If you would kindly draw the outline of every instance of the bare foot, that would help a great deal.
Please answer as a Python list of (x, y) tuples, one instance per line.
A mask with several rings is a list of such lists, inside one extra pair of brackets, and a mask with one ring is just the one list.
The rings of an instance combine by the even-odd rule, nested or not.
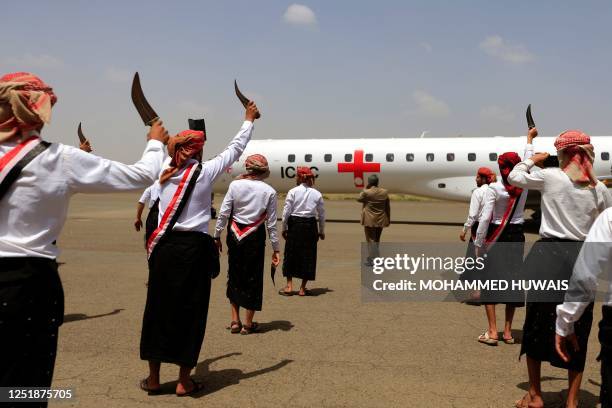
[(542, 398), (536, 395), (532, 396), (528, 391), (521, 400), (517, 400), (515, 404), (515, 408), (543, 408), (544, 404)]

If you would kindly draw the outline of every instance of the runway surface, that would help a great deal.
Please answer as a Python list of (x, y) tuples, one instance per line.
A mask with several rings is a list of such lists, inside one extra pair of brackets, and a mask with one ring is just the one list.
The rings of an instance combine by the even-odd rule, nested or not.
[[(310, 285), (317, 296), (285, 298), (276, 293), (282, 286), (282, 275), (277, 277), (276, 290), (266, 275), (263, 311), (255, 316), (264, 332), (249, 336), (231, 335), (227, 329), (231, 313), (225, 294), (227, 259), (222, 257), (222, 273), (213, 283), (207, 332), (195, 375), (205, 383), (205, 391), (195, 398), (176, 398), (173, 393), (178, 368), (169, 364), (162, 367), (162, 381), (169, 394), (149, 397), (136, 386), (147, 373), (147, 364), (139, 359), (139, 341), (146, 290), (147, 271), (142, 235), (132, 228), (138, 194), (118, 194), (101, 196), (80, 195), (73, 198), (68, 222), (57, 244), (62, 248), (60, 271), (66, 294), (66, 323), (62, 326), (54, 387), (73, 387), (78, 399), (69, 403), (51, 403), (59, 407), (197, 407), (510, 407), (526, 392), (526, 363), (518, 360), (520, 344), (486, 347), (475, 340), (487, 325), (483, 308), (451, 303), (361, 303), (359, 246), (364, 236), (360, 224), (353, 222), (330, 222), (326, 228), (327, 240), (320, 242), (317, 281)], [(456, 242), (468, 204), (433, 202), (392, 202), (392, 218), (400, 222), (383, 231), (383, 242)], [(596, 325), (591, 336), (580, 406), (595, 407), (599, 393), (599, 364), (595, 360), (599, 349)], [(550, 406), (561, 406), (562, 398), (559, 392), (566, 389), (565, 371), (543, 365), (545, 400)], [(339, 221), (359, 219), (360, 203), (349, 201), (327, 201), (328, 218)], [(515, 335), (520, 338), (525, 309), (517, 310)], [(503, 327), (502, 307), (498, 306), (498, 327)], [(600, 320), (600, 307), (596, 307), (595, 322)], [(527, 234), (530, 241), (537, 239), (535, 234)]]

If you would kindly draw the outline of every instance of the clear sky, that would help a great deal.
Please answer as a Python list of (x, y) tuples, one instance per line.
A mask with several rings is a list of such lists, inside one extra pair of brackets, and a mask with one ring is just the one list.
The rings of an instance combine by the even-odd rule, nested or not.
[(429, 137), (519, 135), (525, 132), (524, 107), (532, 102), (535, 120), (542, 135), (555, 135), (566, 128), (579, 128), (593, 135), (612, 134), (612, 52), (612, 2), (606, 1), (309, 1), (294, 3), (287, 1), (54, 1), (13, 2), (2, 9), (0, 73), (22, 70), (35, 72), (56, 89), (59, 100), (43, 136), (48, 140), (76, 144), (76, 127), (80, 120), (98, 155), (133, 162), (142, 150), (145, 130), (130, 100), (131, 75), (138, 69), (147, 97), (173, 134), (187, 127), (187, 117), (206, 117), (208, 133), (207, 156), (217, 153), (238, 129), (244, 112), (233, 94), (233, 78), (237, 78), (244, 93), (256, 100), (264, 118), (256, 125), (255, 138), (300, 138), (391, 137), (417, 137), (426, 129)]

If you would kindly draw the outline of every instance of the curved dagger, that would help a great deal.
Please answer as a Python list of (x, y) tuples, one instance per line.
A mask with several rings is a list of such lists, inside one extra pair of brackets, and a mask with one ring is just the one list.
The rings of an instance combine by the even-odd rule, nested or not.
[(157, 114), (148, 102), (146, 98), (143, 93), (138, 72), (136, 72), (133, 79), (131, 91), (131, 97), (136, 109), (144, 122), (145, 126), (151, 126), (160, 119)]
[(82, 131), (81, 121), (79, 123), (77, 131), (77, 132), (80, 143), (82, 144), (87, 142), (87, 138), (84, 135)]
[(535, 128), (536, 126), (532, 116), (531, 109), (531, 104), (529, 104), (526, 111), (526, 117), (529, 130), (530, 129)]
[[(236, 79), (234, 82), (235, 92), (238, 98), (242, 104), (246, 109), (247, 105), (250, 101), (239, 89), (237, 83)], [(262, 116), (258, 113), (255, 118), (258, 119)]]

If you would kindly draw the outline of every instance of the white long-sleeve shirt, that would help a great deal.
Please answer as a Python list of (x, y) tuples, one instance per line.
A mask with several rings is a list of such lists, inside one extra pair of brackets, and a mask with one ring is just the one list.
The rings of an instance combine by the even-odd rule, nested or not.
[(584, 241), (593, 223), (600, 213), (612, 205), (612, 196), (605, 185), (599, 181), (594, 188), (583, 188), (576, 186), (566, 174), (559, 168), (549, 168), (541, 169), (534, 167), (534, 163), (530, 158), (515, 166), (508, 178), (510, 184), (523, 188), (541, 191), (541, 209), (542, 213), (540, 229), (539, 233), (541, 237), (550, 238), (568, 239), (578, 241)]
[(288, 221), (290, 216), (303, 217), (313, 217), (318, 218), (319, 233), (324, 234), (325, 218), (324, 201), (321, 193), (315, 188), (308, 186), (305, 182), (289, 190), (287, 194), (283, 210), (282, 219), (283, 231), (288, 230)]
[(259, 220), (265, 212), (266, 216), (265, 222), (271, 244), (274, 251), (279, 251), (279, 243), (276, 226), (277, 220), (276, 208), (277, 206), (277, 195), (275, 190), (269, 185), (261, 180), (241, 179), (237, 179), (230, 183), (229, 187), (217, 216), (217, 220), (215, 230), (214, 237), (219, 238), (223, 229), (228, 225), (230, 214), (237, 223), (248, 225), (252, 224)]
[[(164, 156), (163, 143), (151, 140), (147, 144), (141, 159), (133, 165), (127, 165), (84, 152), (75, 147), (54, 143), (28, 164), (0, 202), (0, 257), (41, 257), (55, 259), (60, 251), (53, 243), (57, 239), (66, 220), (70, 196), (76, 193), (100, 193), (141, 189), (151, 184), (159, 175)], [(16, 142), (0, 143), (0, 157), (16, 146)]]
[(159, 197), (161, 187), (157, 179), (152, 185), (145, 189), (139, 200), (139, 203), (147, 205), (149, 209), (152, 208), (156, 201)]
[[(479, 225), (474, 243), (475, 246), (482, 247), (487, 235), (490, 223), (498, 225), (501, 224), (504, 215), (508, 207), (510, 196), (501, 180), (490, 184), (485, 194), (483, 210), (479, 219)], [(512, 217), (509, 221), (510, 224), (524, 224), (524, 209), (528, 192), (525, 188), (519, 198)], [(533, 155), (533, 144), (526, 144), (523, 160), (528, 159)]]
[(475, 222), (481, 218), (484, 205), (484, 200), (486, 193), (488, 189), (488, 184), (483, 184), (483, 185), (473, 190), (471, 197), (467, 220), (464, 224), (464, 232), (470, 230), (472, 226)]
[[(596, 219), (587, 236), (575, 264), (565, 302), (557, 307), (556, 333), (562, 336), (566, 336), (574, 332), (574, 323), (579, 320), (590, 301), (594, 300), (597, 287), (597, 279), (603, 275), (606, 277), (608, 286), (605, 301), (605, 305), (612, 306), (612, 208), (608, 208)], [(583, 301), (570, 301), (577, 298)]]
[[(249, 121), (244, 121), (239, 131), (222, 153), (212, 159), (202, 163), (202, 169), (194, 188), (173, 229), (177, 231), (196, 231), (208, 233), (208, 225), (210, 220), (211, 194), (214, 181), (236, 161), (238, 160), (250, 140), (253, 130), (253, 123)], [(187, 164), (161, 186), (158, 223), (160, 223), (165, 211), (173, 197), (187, 167)], [(197, 163), (196, 159), (192, 159), (187, 163)]]

